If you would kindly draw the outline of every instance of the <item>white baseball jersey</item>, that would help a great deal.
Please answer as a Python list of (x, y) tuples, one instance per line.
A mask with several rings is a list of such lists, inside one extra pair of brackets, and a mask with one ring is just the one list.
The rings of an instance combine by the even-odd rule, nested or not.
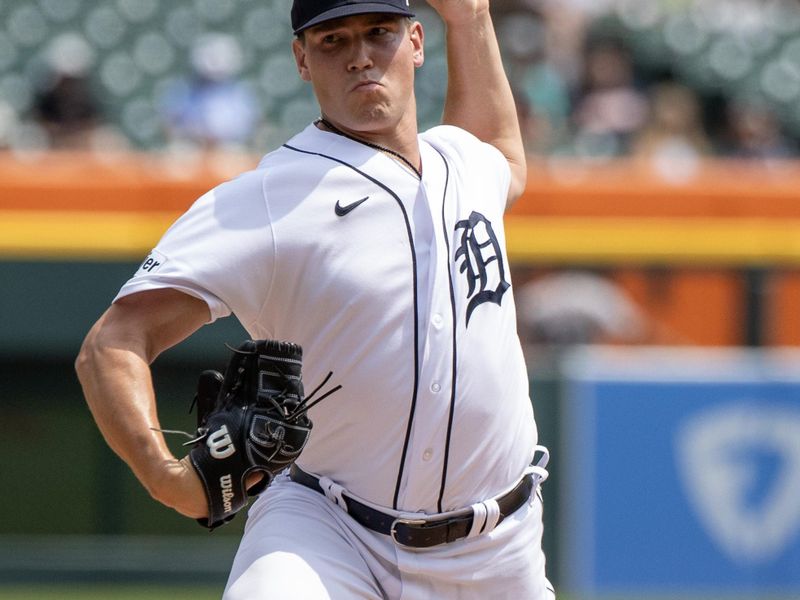
[(387, 154), (311, 125), (280, 148), (265, 156), (257, 168), (206, 193), (171, 227), (119, 296), (170, 286), (205, 300), (214, 319), (233, 313), (252, 337), (293, 341), (304, 347), (303, 372), (307, 391), (333, 370), (332, 384), (343, 388), (310, 410), (315, 429), (297, 464), (308, 472), (328, 477), (352, 493), (374, 504), (405, 511), (438, 512), (461, 508), (512, 488), (531, 461), (537, 440), (525, 365), (517, 333), (502, 217), (510, 178), (508, 163), (498, 150), (456, 127), (440, 126), (419, 135), (423, 180)]

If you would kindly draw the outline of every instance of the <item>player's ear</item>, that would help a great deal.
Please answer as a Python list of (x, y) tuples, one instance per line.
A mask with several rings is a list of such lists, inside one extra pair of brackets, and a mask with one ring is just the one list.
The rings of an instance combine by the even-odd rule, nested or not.
[(421, 23), (417, 21), (413, 21), (409, 26), (409, 34), (413, 49), (413, 62), (415, 67), (417, 68), (421, 67), (424, 62), (424, 31)]
[(308, 82), (311, 80), (309, 70), (306, 61), (306, 54), (304, 41), (297, 38), (293, 40), (292, 47), (293, 52), (297, 68), (301, 79)]

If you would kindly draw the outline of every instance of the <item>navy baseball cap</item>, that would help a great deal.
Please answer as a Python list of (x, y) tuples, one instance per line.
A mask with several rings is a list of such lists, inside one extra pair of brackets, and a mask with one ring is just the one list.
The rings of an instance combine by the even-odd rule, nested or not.
[(291, 12), (291, 24), (295, 35), (305, 29), (328, 20), (354, 15), (372, 13), (387, 13), (413, 17), (414, 13), (410, 10), (408, 0), (294, 0)]

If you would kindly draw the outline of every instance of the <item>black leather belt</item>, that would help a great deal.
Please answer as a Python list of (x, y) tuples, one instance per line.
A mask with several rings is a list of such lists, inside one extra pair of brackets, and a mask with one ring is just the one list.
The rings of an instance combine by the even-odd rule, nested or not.
[[(471, 508), (465, 509), (462, 514), (456, 514), (449, 517), (429, 520), (425, 519), (399, 518), (382, 512), (357, 501), (345, 494), (347, 512), (355, 521), (372, 530), (391, 537), (396, 542), (404, 546), (419, 548), (425, 548), (455, 541), (467, 537), (472, 527), (474, 515)], [(507, 516), (511, 515), (528, 500), (533, 489), (533, 477), (529, 474), (522, 478), (515, 488), (496, 500), (499, 507), (499, 514), (498, 524)], [(290, 470), (290, 476), (292, 480), (324, 495), (318, 478), (307, 473), (293, 464)]]

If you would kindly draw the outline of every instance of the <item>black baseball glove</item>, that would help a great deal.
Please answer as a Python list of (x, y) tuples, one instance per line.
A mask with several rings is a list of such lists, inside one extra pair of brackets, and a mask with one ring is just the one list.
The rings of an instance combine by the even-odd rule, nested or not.
[[(311, 406), (340, 387), (336, 387), (309, 405), (310, 396), (305, 399), (301, 374), (302, 350), (297, 344), (267, 340), (247, 340), (234, 350), (223, 377), (218, 371), (204, 371), (200, 376), (195, 401), (198, 407), (198, 427), (189, 456), (192, 464), (203, 482), (209, 505), (209, 518), (197, 520), (204, 526), (213, 529), (230, 521), (248, 502), (248, 495), (254, 495), (264, 490), (276, 474), (292, 464), (303, 450), (313, 426), (306, 413)], [(264, 474), (260, 482), (248, 490), (245, 482), (249, 474), (257, 472)]]

